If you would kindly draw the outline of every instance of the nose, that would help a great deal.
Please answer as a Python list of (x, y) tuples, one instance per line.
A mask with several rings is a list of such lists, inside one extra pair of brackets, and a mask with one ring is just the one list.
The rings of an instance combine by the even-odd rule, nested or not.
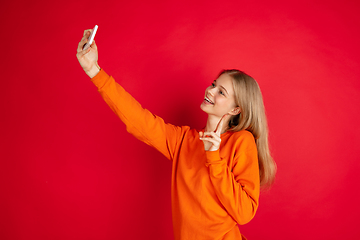
[(215, 88), (210, 88), (209, 90), (208, 88), (208, 93), (212, 96), (214, 96)]

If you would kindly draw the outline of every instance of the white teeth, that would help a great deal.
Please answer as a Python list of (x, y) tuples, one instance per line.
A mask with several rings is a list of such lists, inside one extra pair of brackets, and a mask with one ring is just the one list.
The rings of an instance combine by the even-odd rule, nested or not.
[(205, 97), (205, 100), (212, 104), (214, 103), (212, 101), (211, 102), (209, 98)]

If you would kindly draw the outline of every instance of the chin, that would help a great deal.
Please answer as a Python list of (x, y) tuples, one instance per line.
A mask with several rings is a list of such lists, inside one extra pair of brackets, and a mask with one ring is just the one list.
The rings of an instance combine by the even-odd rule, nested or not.
[(200, 107), (200, 109), (206, 113), (207, 113), (206, 108), (207, 107), (203, 105), (205, 104), (201, 104)]
[(200, 109), (204, 112), (208, 114), (210, 114), (210, 112), (206, 105), (202, 104), (200, 105)]

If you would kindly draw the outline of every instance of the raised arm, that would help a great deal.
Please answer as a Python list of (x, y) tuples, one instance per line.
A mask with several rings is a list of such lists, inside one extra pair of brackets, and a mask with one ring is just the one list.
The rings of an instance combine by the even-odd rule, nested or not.
[(114, 78), (106, 74), (103, 69), (91, 80), (97, 87), (99, 92), (105, 101), (114, 112), (122, 121), (126, 126), (127, 131), (138, 139), (155, 148), (169, 159), (172, 159), (174, 155), (183, 134), (187, 131), (188, 127), (178, 127), (171, 124), (165, 123), (163, 119), (153, 114), (149, 111), (141, 106), (128, 92), (126, 92), (122, 86), (115, 82)]
[(85, 30), (84, 35), (78, 45), (77, 52), (77, 57), (81, 66), (85, 72), (91, 79), (94, 84), (105, 101), (124, 123), (126, 125), (127, 131), (143, 142), (155, 148), (169, 159), (172, 159), (177, 148), (182, 135), (187, 131), (188, 127), (178, 127), (170, 124), (166, 124), (163, 119), (153, 114), (149, 111), (141, 106), (129, 93), (125, 91), (123, 87), (116, 83), (113, 77), (109, 76), (104, 70), (100, 68), (97, 62), (98, 60), (98, 50), (95, 42), (93, 42), (87, 50), (82, 50), (83, 46), (87, 41), (87, 39), (91, 32), (91, 30)]

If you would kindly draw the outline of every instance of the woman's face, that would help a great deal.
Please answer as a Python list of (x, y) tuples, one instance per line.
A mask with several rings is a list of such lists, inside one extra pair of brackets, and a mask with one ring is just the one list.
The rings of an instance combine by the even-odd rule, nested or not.
[(205, 91), (205, 96), (203, 101), (200, 107), (203, 111), (209, 114), (214, 115), (221, 117), (227, 113), (229, 113), (236, 107), (234, 91), (232, 80), (232, 78), (226, 73), (219, 76)]

